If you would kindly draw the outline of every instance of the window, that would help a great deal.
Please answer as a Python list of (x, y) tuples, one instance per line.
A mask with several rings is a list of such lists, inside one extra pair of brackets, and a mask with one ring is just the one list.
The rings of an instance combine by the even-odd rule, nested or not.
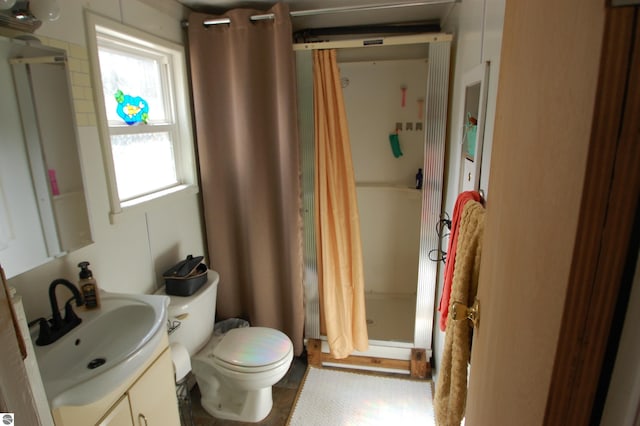
[(108, 171), (113, 213), (117, 213), (128, 207), (178, 191), (195, 185), (195, 174), (184, 54), (181, 46), (97, 16), (88, 14), (90, 44), (93, 64), (96, 70), (94, 82), (106, 165)]

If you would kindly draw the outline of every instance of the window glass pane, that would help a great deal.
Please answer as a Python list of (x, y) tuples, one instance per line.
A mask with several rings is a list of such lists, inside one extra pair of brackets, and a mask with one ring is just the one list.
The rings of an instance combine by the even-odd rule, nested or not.
[(146, 133), (122, 135), (111, 135), (111, 142), (117, 184), (120, 200), (126, 200), (162, 189), (176, 185), (178, 182), (176, 174), (173, 146), (168, 132)]
[(149, 105), (148, 119), (150, 123), (156, 122), (165, 123), (169, 122), (166, 112), (167, 110), (162, 88), (162, 64), (153, 58), (129, 54), (100, 47), (99, 52), (100, 65), (107, 118), (111, 125), (124, 124), (123, 119), (118, 116), (117, 111), (118, 103), (116, 99), (116, 93), (121, 90), (124, 95), (144, 98)]

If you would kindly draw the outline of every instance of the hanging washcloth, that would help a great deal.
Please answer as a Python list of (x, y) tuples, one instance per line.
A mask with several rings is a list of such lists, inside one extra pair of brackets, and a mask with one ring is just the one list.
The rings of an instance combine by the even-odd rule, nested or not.
[(395, 133), (389, 135), (389, 139), (391, 146), (392, 152), (395, 158), (399, 158), (403, 155), (402, 151), (400, 147), (399, 138), (397, 133)]
[(469, 201), (474, 201), (478, 202), (482, 199), (480, 195), (477, 191), (466, 191), (459, 194), (454, 207), (452, 220), (451, 231), (449, 238), (448, 247), (446, 253), (446, 261), (444, 277), (443, 290), (438, 310), (441, 314), (439, 323), (441, 331), (445, 331), (448, 316), (450, 296), (456, 257), (456, 253), (460, 221), (465, 204)]
[[(434, 399), (434, 408), (437, 426), (459, 426), (464, 416), (466, 404), (467, 388), (467, 365), (470, 360), (471, 344), (471, 324), (468, 320), (447, 321), (445, 339)], [(476, 297), (481, 256), (481, 249), (484, 226), (485, 210), (479, 202), (470, 201), (465, 204), (462, 213), (451, 295), (452, 300), (467, 306), (472, 305)]]

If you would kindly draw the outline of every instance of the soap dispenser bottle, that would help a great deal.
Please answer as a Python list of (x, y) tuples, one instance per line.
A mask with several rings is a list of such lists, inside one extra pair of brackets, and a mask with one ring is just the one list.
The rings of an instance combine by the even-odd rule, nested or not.
[(99, 308), (100, 304), (99, 290), (95, 279), (92, 272), (88, 267), (90, 263), (84, 260), (77, 265), (81, 268), (79, 275), (79, 282), (78, 284), (81, 290), (86, 309), (94, 309)]
[(422, 189), (423, 183), (423, 173), (422, 168), (419, 168), (417, 173), (416, 176), (416, 183), (415, 188), (418, 189)]

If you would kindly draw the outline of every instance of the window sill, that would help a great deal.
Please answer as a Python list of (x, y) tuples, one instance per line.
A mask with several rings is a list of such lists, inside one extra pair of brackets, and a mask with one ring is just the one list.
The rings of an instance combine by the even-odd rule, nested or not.
[(121, 203), (121, 210), (118, 212), (111, 212), (109, 216), (111, 224), (121, 223), (131, 214), (142, 212), (146, 212), (152, 209), (159, 209), (173, 205), (181, 198), (185, 196), (197, 194), (199, 190), (198, 186), (194, 185), (180, 185), (168, 189)]

